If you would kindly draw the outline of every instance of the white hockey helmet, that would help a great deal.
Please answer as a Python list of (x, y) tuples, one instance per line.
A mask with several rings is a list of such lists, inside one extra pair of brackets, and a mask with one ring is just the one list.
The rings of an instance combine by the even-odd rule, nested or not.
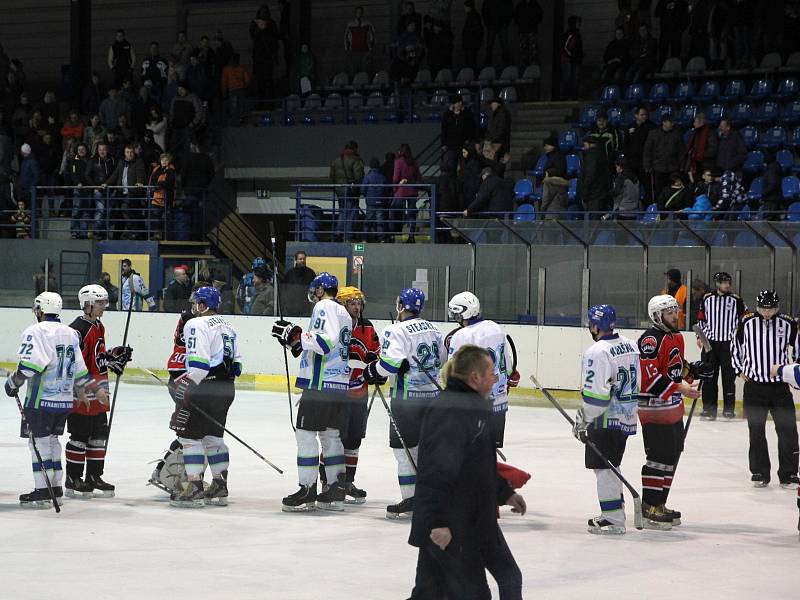
[(35, 313), (38, 310), (44, 314), (59, 315), (62, 309), (63, 304), (61, 296), (54, 292), (50, 292), (44, 291), (36, 297), (32, 308)]
[(108, 294), (105, 288), (97, 284), (90, 284), (81, 288), (78, 293), (79, 304), (81, 308), (86, 308), (92, 306), (99, 301), (103, 301), (108, 302)]
[(481, 314), (481, 309), (479, 299), (472, 292), (465, 291), (455, 295), (449, 302), (448, 307), (451, 317), (457, 320), (465, 320), (477, 317)]
[(665, 294), (652, 297), (648, 303), (648, 314), (653, 324), (658, 328), (670, 332), (670, 328), (665, 325), (662, 320), (662, 312), (665, 310), (672, 310), (679, 311), (680, 307), (675, 298), (670, 295)]

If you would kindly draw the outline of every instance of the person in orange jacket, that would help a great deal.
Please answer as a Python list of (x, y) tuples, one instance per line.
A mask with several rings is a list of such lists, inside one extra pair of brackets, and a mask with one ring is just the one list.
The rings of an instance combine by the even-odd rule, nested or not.
[(681, 282), (681, 271), (676, 268), (670, 268), (664, 274), (666, 278), (665, 288), (660, 291), (662, 295), (668, 294), (675, 298), (680, 308), (678, 315), (678, 330), (684, 330), (686, 326), (686, 302), (688, 291), (687, 286)]

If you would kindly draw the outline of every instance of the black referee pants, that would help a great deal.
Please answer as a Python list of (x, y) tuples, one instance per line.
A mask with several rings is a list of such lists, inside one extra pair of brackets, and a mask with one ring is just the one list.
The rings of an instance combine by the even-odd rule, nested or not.
[(771, 412), (778, 440), (778, 477), (781, 482), (787, 481), (790, 476), (798, 474), (798, 435), (794, 402), (789, 387), (786, 383), (762, 383), (749, 381), (744, 384), (744, 406), (747, 418), (749, 431), (749, 465), (752, 474), (761, 474), (766, 481), (770, 480), (771, 465), (765, 432), (767, 417)]
[(733, 412), (735, 407), (735, 379), (736, 375), (732, 365), (729, 341), (710, 341), (711, 351), (702, 353), (702, 360), (714, 368), (714, 377), (704, 381), (702, 388), (702, 394), (703, 410), (716, 416), (718, 405), (718, 380), (721, 372), (723, 395), (723, 411), (728, 412)]

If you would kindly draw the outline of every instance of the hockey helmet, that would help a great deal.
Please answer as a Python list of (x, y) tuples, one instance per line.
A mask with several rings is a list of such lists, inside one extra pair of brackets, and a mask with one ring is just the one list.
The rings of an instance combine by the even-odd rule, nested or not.
[(731, 275), (726, 272), (718, 272), (713, 275), (713, 280), (715, 284), (727, 283), (731, 283), (732, 279)]
[(756, 300), (758, 308), (777, 308), (779, 304), (780, 299), (777, 293), (773, 290), (762, 290), (757, 296)]
[(614, 307), (609, 304), (600, 304), (592, 306), (588, 310), (588, 321), (590, 326), (594, 325), (598, 331), (610, 331), (615, 328), (616, 314)]
[(216, 310), (221, 303), (221, 294), (215, 287), (209, 286), (203, 286), (194, 291), (191, 297), (191, 302), (194, 304), (204, 304), (209, 310)]
[(346, 304), (351, 301), (360, 300), (363, 304), (365, 301), (365, 295), (358, 287), (352, 286), (345, 286), (338, 291), (336, 299), (343, 304)]
[(254, 270), (260, 267), (266, 267), (267, 265), (266, 260), (262, 257), (258, 257), (254, 258), (251, 264), (251, 270), (255, 271)]
[(63, 305), (62, 299), (60, 295), (54, 292), (45, 291), (38, 295), (35, 299), (32, 307), (34, 312), (39, 311), (46, 315), (59, 315), (62, 309)]
[(481, 312), (480, 300), (472, 293), (468, 291), (464, 291), (454, 296), (448, 303), (448, 309), (450, 314), (453, 319), (458, 321), (471, 319), (480, 316)]
[(405, 310), (414, 314), (418, 314), (423, 310), (425, 301), (425, 296), (421, 289), (415, 288), (405, 288), (400, 293), (397, 299), (397, 308), (398, 312)]
[(331, 293), (335, 296), (338, 292), (338, 278), (329, 272), (322, 272), (313, 279), (309, 285), (308, 290), (308, 298), (310, 302), (315, 302), (317, 298), (316, 293), (317, 289), (321, 288), (325, 291)]
[(105, 288), (97, 284), (90, 284), (81, 288), (78, 293), (79, 306), (85, 309), (100, 303), (104, 302), (107, 307), (108, 301), (108, 294)]
[(671, 329), (663, 323), (662, 316), (662, 312), (666, 310), (679, 311), (680, 307), (674, 297), (670, 295), (665, 294), (654, 296), (648, 303), (648, 314), (652, 322), (656, 327), (665, 331), (670, 331)]

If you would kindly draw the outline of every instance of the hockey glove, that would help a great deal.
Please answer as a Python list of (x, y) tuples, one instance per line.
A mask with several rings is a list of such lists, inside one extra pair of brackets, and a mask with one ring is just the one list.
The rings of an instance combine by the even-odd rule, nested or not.
[(381, 375), (378, 370), (378, 361), (377, 359), (367, 364), (367, 365), (363, 372), (364, 379), (368, 384), (375, 385), (381, 385), (386, 384), (387, 378)]
[(185, 408), (176, 408), (171, 417), (170, 421), (169, 428), (179, 434), (184, 433), (189, 419), (191, 415), (190, 411)]
[(397, 373), (397, 376), (400, 378), (404, 377), (410, 370), (411, 365), (407, 359), (403, 359), (403, 360)]
[(121, 376), (127, 363), (131, 360), (133, 349), (129, 346), (119, 346), (113, 348), (108, 352), (106, 354), (106, 362), (107, 370), (118, 376)]
[(5, 391), (8, 397), (13, 397), (17, 394), (19, 389), (25, 381), (27, 379), (18, 371), (14, 371), (7, 379), (5, 383)]
[(520, 379), (520, 373), (515, 370), (512, 374), (508, 376), (507, 380), (507, 384), (509, 388), (514, 388), (518, 387)]
[(575, 421), (573, 427), (573, 435), (580, 441), (585, 444), (588, 438), (588, 434), (587, 430), (590, 423), (585, 420), (585, 415), (582, 407), (576, 413)]
[(688, 372), (690, 377), (695, 380), (699, 379), (702, 380), (709, 380), (714, 378), (714, 367), (711, 365), (702, 361), (696, 361), (689, 364)]
[(175, 388), (174, 397), (178, 406), (182, 408), (188, 408), (191, 404), (191, 395), (197, 386), (197, 384), (186, 374), (185, 374), (175, 380)]
[(302, 328), (286, 320), (278, 320), (272, 328), (272, 336), (276, 338), (280, 344), (291, 349), (294, 356), (299, 355), (295, 353), (295, 347), (300, 345), (300, 337), (302, 333)]

